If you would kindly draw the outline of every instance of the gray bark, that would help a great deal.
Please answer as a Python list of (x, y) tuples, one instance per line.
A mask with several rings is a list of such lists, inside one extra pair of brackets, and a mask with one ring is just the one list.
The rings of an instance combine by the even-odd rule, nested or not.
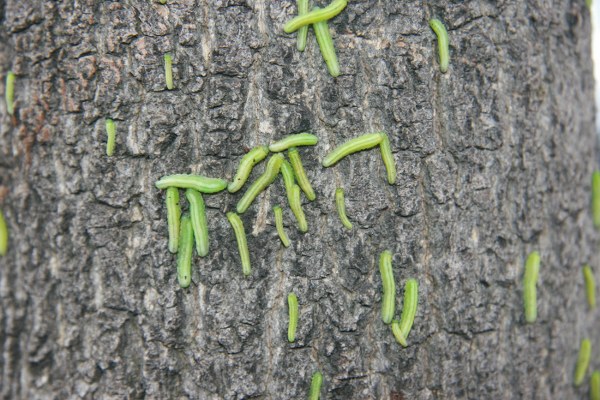
[[(592, 367), (599, 368), (598, 313), (587, 310), (580, 267), (587, 262), (598, 268), (598, 234), (593, 231), (589, 213), (590, 179), (596, 158), (589, 11), (582, 0), (540, 1), (354, 1), (330, 23), (343, 74), (335, 80), (329, 76), (311, 31), (305, 54), (295, 50), (295, 35), (283, 34), (281, 26), (297, 12), (294, 1), (171, 0), (164, 6), (146, 1), (103, 2), (92, 1), (0, 0), (0, 65), (17, 73), (16, 114), (11, 120), (3, 110), (0, 126), (0, 204), (10, 227), (9, 255), (0, 259), (0, 383), (2, 398), (84, 398), (305, 399), (314, 370), (324, 372), (323, 399), (504, 399), (513, 398), (562, 399), (586, 397), (587, 387), (573, 388), (572, 376), (580, 340), (590, 336), (594, 345)], [(285, 250), (278, 240), (270, 207), (286, 203), (283, 185), (278, 180), (244, 215), (254, 273), (243, 278), (234, 236), (225, 216), (242, 194), (206, 196), (212, 250), (207, 258), (194, 257), (193, 284), (185, 291), (176, 284), (175, 257), (168, 252), (164, 194), (152, 185), (161, 175), (191, 172), (230, 179), (246, 149), (301, 130), (319, 135), (319, 145), (300, 150), (318, 199), (304, 205), (311, 231), (300, 235), (287, 206), (284, 217), (293, 246)], [(380, 317), (381, 283), (376, 260), (385, 248), (392, 251), (400, 314), (404, 281), (413, 276), (420, 281), (419, 307), (407, 349), (400, 347)], [(388, 186), (378, 151), (361, 152), (325, 170), (319, 160), (336, 145), (359, 134), (381, 130), (389, 134), (399, 172), (397, 184)], [(536, 324), (524, 324), (521, 281), (524, 259), (532, 249), (542, 253)], [(444, 76), (438, 71), (437, 42), (426, 21), (436, 15), (449, 27), (451, 68)], [(287, 344), (287, 294), (293, 290), (301, 303), (297, 343)], [(334, 208), (334, 189), (346, 189), (347, 210), (355, 229), (344, 230)], [(117, 122), (117, 145), (114, 157), (105, 156), (105, 117)], [(162, 56), (169, 51), (174, 57), (175, 91), (165, 90)]]

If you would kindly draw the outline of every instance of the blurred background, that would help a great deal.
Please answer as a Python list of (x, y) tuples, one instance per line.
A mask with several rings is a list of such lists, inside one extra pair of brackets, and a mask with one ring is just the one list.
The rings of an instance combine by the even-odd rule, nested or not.
[(599, 121), (600, 111), (600, 0), (597, 0), (592, 2), (592, 20), (593, 30), (592, 49), (594, 64), (594, 73), (596, 85), (596, 101), (595, 99), (596, 107), (596, 131), (599, 137), (600, 135), (600, 126)]

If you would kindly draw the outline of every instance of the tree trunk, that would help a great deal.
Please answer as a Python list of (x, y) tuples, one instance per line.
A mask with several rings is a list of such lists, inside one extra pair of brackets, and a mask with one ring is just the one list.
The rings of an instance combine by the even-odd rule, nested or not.
[[(582, 264), (598, 265), (598, 234), (594, 232), (589, 210), (590, 180), (596, 157), (589, 11), (584, 1), (446, 1), (436, 5), (420, 1), (354, 1), (329, 23), (343, 74), (336, 79), (329, 76), (311, 29), (305, 53), (296, 51), (296, 34), (284, 34), (281, 26), (296, 13), (295, 1), (231, 0), (169, 0), (165, 6), (147, 1), (100, 2), (96, 1), (1, 0), (0, 64), (16, 73), (15, 116), (2, 112), (0, 139), (0, 204), (10, 230), (9, 253), (0, 260), (0, 368), (3, 399), (80, 398), (305, 399), (315, 370), (323, 371), (322, 399), (567, 399), (586, 397), (588, 384), (573, 387), (573, 372), (581, 339), (589, 337), (593, 343), (592, 368), (599, 368), (598, 313), (589, 311), (583, 290)], [(310, 232), (300, 235), (279, 179), (241, 216), (247, 230), (253, 272), (243, 277), (235, 238), (225, 216), (244, 193), (206, 195), (211, 250), (206, 258), (193, 257), (192, 286), (182, 290), (176, 281), (176, 256), (168, 252), (165, 195), (153, 185), (163, 174), (192, 173), (231, 179), (243, 154), (250, 148), (302, 130), (320, 138), (318, 146), (299, 149), (317, 201), (303, 200)], [(419, 305), (407, 349), (400, 346), (380, 317), (382, 285), (378, 267), (379, 253), (391, 249), (397, 293), (396, 316), (401, 314), (404, 282), (411, 277), (419, 280)], [(325, 170), (320, 163), (327, 151), (350, 138), (375, 130), (388, 132), (399, 173), (396, 185), (388, 185), (378, 149), (358, 153)], [(524, 259), (533, 249), (542, 253), (536, 323), (524, 323), (522, 281)], [(449, 30), (451, 59), (448, 73), (440, 74), (436, 37), (427, 24), (431, 17), (439, 17)], [(296, 343), (287, 343), (287, 293), (294, 291), (301, 307)], [(341, 225), (334, 206), (335, 187), (345, 188), (348, 214), (355, 226), (350, 232)], [(285, 250), (277, 238), (271, 207), (280, 203), (292, 245)], [(106, 157), (105, 117), (116, 120), (116, 155)], [(175, 89), (165, 89), (163, 54), (173, 54)], [(264, 162), (253, 171), (252, 181), (262, 172)]]

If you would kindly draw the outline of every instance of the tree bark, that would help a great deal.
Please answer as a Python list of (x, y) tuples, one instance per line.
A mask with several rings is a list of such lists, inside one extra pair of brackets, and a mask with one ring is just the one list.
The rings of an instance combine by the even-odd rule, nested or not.
[[(598, 235), (593, 229), (589, 213), (590, 179), (596, 160), (589, 10), (583, 0), (539, 1), (353, 1), (330, 24), (343, 75), (330, 78), (311, 29), (305, 53), (296, 51), (295, 35), (283, 34), (282, 25), (296, 13), (295, 1), (171, 0), (165, 5), (144, 1), (102, 2), (94, 1), (0, 0), (0, 65), (17, 73), (15, 115), (9, 119), (3, 103), (0, 127), (0, 205), (10, 228), (9, 253), (0, 259), (0, 386), (3, 399), (90, 398), (305, 399), (313, 372), (323, 371), (322, 399), (566, 399), (586, 397), (588, 384), (574, 388), (573, 373), (580, 341), (589, 336), (593, 344), (592, 368), (599, 368), (598, 311), (591, 312), (586, 305), (581, 267), (587, 262), (598, 269)], [(299, 234), (279, 179), (242, 216), (247, 231), (253, 271), (248, 279), (243, 277), (235, 238), (225, 216), (243, 193), (206, 195), (211, 250), (206, 258), (194, 257), (191, 287), (183, 290), (176, 284), (175, 257), (167, 251), (165, 194), (153, 186), (163, 174), (194, 173), (231, 179), (245, 150), (303, 130), (319, 136), (318, 146), (299, 150), (318, 199), (304, 203), (310, 232)], [(404, 284), (411, 277), (419, 280), (419, 306), (407, 349), (400, 347), (380, 317), (381, 281), (376, 261), (384, 249), (392, 250), (399, 316)], [(388, 132), (399, 173), (397, 183), (389, 186), (378, 150), (358, 153), (325, 170), (319, 163), (330, 149), (350, 138), (375, 130)], [(533, 249), (542, 253), (536, 323), (524, 323), (522, 281), (524, 259)], [(449, 30), (451, 63), (447, 74), (439, 73), (436, 38), (426, 22), (438, 16)], [(296, 292), (301, 307), (296, 343), (287, 343), (287, 293)], [(355, 226), (350, 232), (341, 225), (334, 206), (335, 187), (345, 188), (348, 214)], [(284, 249), (277, 238), (271, 207), (284, 204), (284, 221), (293, 246)], [(106, 157), (105, 117), (114, 119), (118, 128), (115, 156)], [(163, 55), (173, 54), (175, 90), (165, 89)], [(254, 180), (264, 167), (260, 164), (251, 175)]]

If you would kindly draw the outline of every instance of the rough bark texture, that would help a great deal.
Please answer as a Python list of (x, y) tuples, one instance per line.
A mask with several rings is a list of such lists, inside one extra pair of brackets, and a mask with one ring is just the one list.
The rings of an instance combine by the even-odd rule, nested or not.
[[(588, 206), (595, 151), (589, 12), (583, 0), (539, 1), (354, 1), (330, 23), (343, 75), (333, 80), (328, 74), (311, 31), (305, 54), (295, 50), (295, 36), (282, 33), (282, 24), (296, 13), (295, 1), (169, 0), (167, 6), (144, 1), (103, 2), (95, 1), (1, 0), (0, 65), (17, 73), (16, 114), (11, 120), (3, 110), (0, 128), (0, 204), (10, 227), (9, 255), (0, 259), (0, 383), (2, 398), (83, 398), (304, 399), (314, 370), (324, 372), (323, 399), (493, 399), (516, 398), (561, 399), (585, 397), (588, 384), (575, 390), (571, 380), (580, 339), (590, 337), (594, 344), (592, 367), (600, 368), (599, 314), (588, 310), (583, 292), (582, 263), (591, 262), (599, 276), (598, 235), (592, 228)], [(185, 291), (177, 286), (174, 256), (168, 252), (164, 194), (152, 185), (163, 174), (192, 172), (230, 179), (246, 149), (298, 131), (310, 131), (322, 139), (316, 147), (300, 150), (318, 199), (304, 205), (311, 231), (301, 236), (287, 207), (284, 216), (293, 246), (284, 250), (277, 238), (270, 207), (287, 202), (279, 180), (242, 216), (249, 235), (253, 274), (243, 278), (236, 243), (225, 216), (242, 194), (206, 196), (211, 241), (209, 257), (194, 259), (193, 284)], [(404, 281), (412, 276), (420, 281), (419, 306), (408, 349), (401, 348), (380, 318), (381, 283), (376, 260), (383, 249), (392, 250), (400, 313)], [(399, 171), (397, 185), (388, 185), (378, 152), (359, 153), (326, 170), (319, 165), (326, 152), (350, 137), (377, 130), (388, 131)], [(524, 258), (533, 249), (542, 253), (536, 324), (524, 324), (521, 282)], [(435, 36), (426, 23), (434, 15), (445, 21), (451, 40), (451, 65), (448, 74), (439, 74)], [(296, 344), (287, 344), (287, 294), (294, 290), (301, 306)], [(347, 210), (355, 229), (343, 229), (333, 206), (337, 186), (346, 189)], [(117, 121), (117, 145), (114, 157), (105, 156), (105, 117)], [(175, 90), (165, 91), (163, 53), (173, 53)]]

